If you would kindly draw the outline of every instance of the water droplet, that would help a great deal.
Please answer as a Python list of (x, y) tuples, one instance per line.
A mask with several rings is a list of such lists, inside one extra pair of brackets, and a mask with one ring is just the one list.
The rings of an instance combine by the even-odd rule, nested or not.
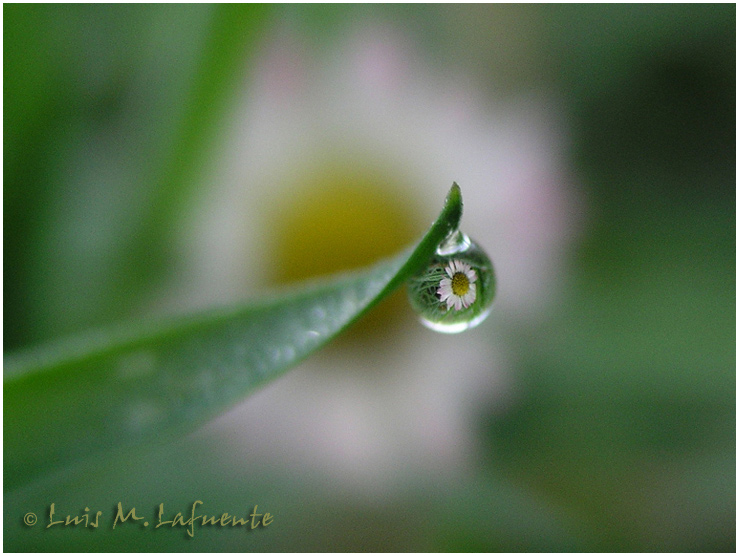
[(493, 265), (486, 253), (473, 241), (458, 229), (448, 237), (437, 249), (435, 255), (426, 268), (407, 282), (408, 294), (411, 305), (418, 314), (422, 324), (435, 331), (447, 333), (457, 333), (477, 326), (488, 316), (495, 292), (495, 279)]

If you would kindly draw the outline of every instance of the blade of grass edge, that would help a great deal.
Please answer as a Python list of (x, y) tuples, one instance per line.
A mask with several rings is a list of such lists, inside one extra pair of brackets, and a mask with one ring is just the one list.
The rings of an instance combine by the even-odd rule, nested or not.
[(229, 408), (259, 386), (275, 378), (320, 348), (406, 281), (428, 262), (439, 243), (460, 224), (462, 209), (461, 189), (454, 183), (439, 217), (414, 248), (362, 271), (335, 277), (265, 302), (88, 335), (81, 338), (6, 357), (4, 376), (4, 475), (6, 492), (95, 454), (120, 449), (180, 431), (188, 431)]

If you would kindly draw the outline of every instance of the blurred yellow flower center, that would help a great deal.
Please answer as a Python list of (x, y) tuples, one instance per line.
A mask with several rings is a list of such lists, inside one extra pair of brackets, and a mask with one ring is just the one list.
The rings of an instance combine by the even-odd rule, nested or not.
[(452, 287), (452, 293), (456, 296), (461, 297), (465, 295), (469, 290), (470, 283), (466, 273), (458, 272), (453, 275), (451, 287)]
[(402, 194), (406, 188), (391, 177), (371, 170), (349, 169), (340, 165), (321, 168), (314, 174), (306, 176), (292, 189), (271, 220), (277, 266), (274, 270), (277, 281), (283, 283), (365, 266), (398, 252), (423, 232), (423, 225), (416, 224), (414, 211), (408, 210), (410, 203)]
[[(284, 196), (270, 219), (272, 247), (271, 257), (275, 264), (267, 270), (269, 284), (286, 283), (371, 265), (388, 256), (395, 255), (423, 233), (424, 221), (419, 216), (414, 203), (404, 194), (412, 189), (412, 185), (403, 181), (394, 171), (384, 172), (370, 165), (329, 162), (302, 176), (292, 184), (288, 194)], [(400, 291), (396, 297), (383, 303), (364, 318), (355, 330), (358, 334), (369, 338), (390, 332), (392, 323), (405, 319), (410, 320), (410, 311), (405, 311), (406, 304)]]

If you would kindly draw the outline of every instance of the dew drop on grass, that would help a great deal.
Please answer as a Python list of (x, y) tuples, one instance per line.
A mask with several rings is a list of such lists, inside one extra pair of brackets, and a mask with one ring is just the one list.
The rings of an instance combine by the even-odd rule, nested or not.
[(495, 292), (495, 279), (493, 265), (486, 253), (473, 241), (457, 229), (437, 249), (434, 256), (425, 269), (410, 279), (407, 284), (408, 296), (411, 305), (418, 315), (422, 324), (435, 331), (446, 333), (457, 333), (477, 326), (488, 316)]

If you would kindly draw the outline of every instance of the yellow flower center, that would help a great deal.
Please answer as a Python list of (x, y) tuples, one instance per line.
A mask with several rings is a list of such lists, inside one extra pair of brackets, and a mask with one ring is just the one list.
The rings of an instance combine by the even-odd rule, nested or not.
[(468, 292), (470, 284), (468, 277), (465, 273), (458, 272), (453, 275), (451, 284), (452, 292), (455, 296), (462, 297)]

